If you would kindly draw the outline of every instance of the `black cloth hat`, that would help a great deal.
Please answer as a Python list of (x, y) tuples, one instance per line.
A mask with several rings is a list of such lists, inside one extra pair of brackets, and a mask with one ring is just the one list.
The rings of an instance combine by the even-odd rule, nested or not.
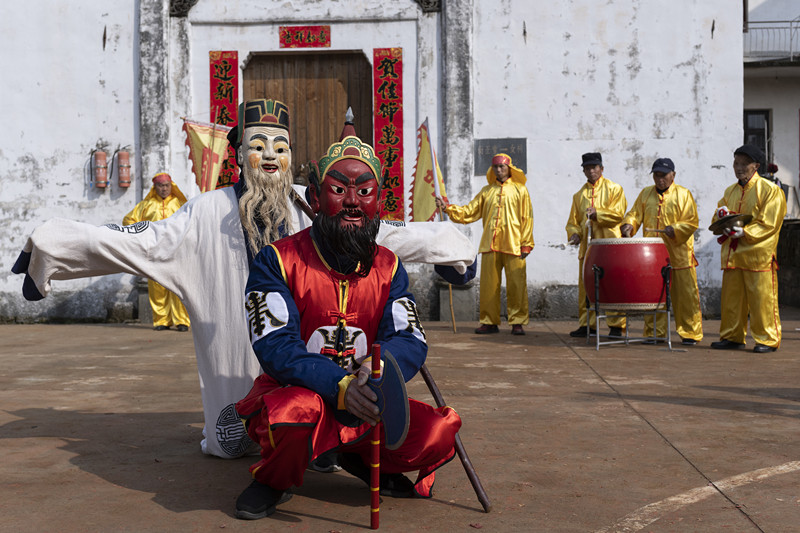
[(290, 135), (290, 120), (288, 107), (284, 103), (277, 100), (267, 99), (255, 99), (243, 102), (239, 106), (238, 115), (239, 121), (228, 134), (227, 137), (234, 150), (238, 149), (241, 144), (244, 129), (255, 126), (270, 126), (285, 129)]
[(651, 173), (656, 172), (660, 172), (667, 173), (675, 171), (675, 167), (673, 161), (668, 158), (658, 158), (653, 164), (652, 168)]
[(590, 153), (586, 153), (582, 155), (582, 166), (598, 165), (602, 165), (602, 155), (599, 153), (594, 152)]
[(750, 144), (746, 144), (734, 150), (734, 154), (740, 154), (745, 155), (751, 158), (754, 162), (759, 164), (760, 167), (759, 170), (766, 171), (766, 157), (763, 151), (759, 148)]

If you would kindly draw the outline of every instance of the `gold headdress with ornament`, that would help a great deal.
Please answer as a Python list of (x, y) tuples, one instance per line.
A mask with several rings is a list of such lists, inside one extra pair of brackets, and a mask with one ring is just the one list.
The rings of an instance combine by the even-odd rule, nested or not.
[(339, 142), (332, 144), (329, 148), (326, 155), (321, 158), (318, 164), (320, 181), (323, 181), (328, 170), (332, 165), (341, 160), (348, 159), (356, 159), (366, 164), (372, 170), (379, 182), (381, 164), (379, 159), (375, 154), (374, 149), (369, 145), (363, 142), (357, 136), (347, 136)]
[(375, 153), (374, 148), (357, 137), (353, 122), (352, 110), (348, 108), (343, 129), (338, 142), (332, 144), (325, 155), (317, 162), (311, 160), (310, 165), (309, 182), (318, 190), (329, 168), (338, 161), (345, 159), (355, 159), (363, 162), (372, 170), (378, 182), (379, 189), (382, 185), (380, 160)]

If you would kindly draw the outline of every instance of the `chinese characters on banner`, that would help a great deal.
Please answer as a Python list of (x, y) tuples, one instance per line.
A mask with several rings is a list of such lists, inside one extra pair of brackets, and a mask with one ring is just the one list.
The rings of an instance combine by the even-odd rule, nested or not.
[[(225, 126), (232, 126), (236, 124), (238, 119), (238, 94), (239, 86), (238, 51), (209, 51), (210, 71), (210, 113), (211, 121)], [(229, 146), (227, 159), (223, 162), (216, 188), (220, 188), (232, 185), (238, 181), (238, 169), (233, 148)]]
[(331, 33), (329, 24), (324, 26), (280, 26), (279, 29), (280, 48), (327, 48), (331, 46)]
[(402, 81), (402, 48), (380, 48), (373, 50), (374, 110), (374, 143), (376, 152), (382, 163), (383, 180), (380, 217), (385, 220), (404, 221), (403, 190), (403, 142)]

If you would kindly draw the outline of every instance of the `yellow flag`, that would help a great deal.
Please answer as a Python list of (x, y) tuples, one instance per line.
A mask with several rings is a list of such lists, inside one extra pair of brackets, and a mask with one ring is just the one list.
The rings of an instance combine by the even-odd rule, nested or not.
[(201, 192), (215, 190), (222, 164), (228, 155), (228, 146), (227, 133), (233, 128), (216, 124), (192, 121), (185, 118), (183, 128), (187, 136), (186, 144), (189, 148), (189, 157), (192, 163), (192, 170), (195, 174), (196, 182)]
[[(412, 221), (433, 221), (437, 213), (435, 201), (436, 197), (442, 198), (446, 203), (447, 200), (443, 178), (437, 159), (430, 140), (427, 117), (418, 130), (418, 147), (414, 173), (411, 186), (411, 198), (410, 205)], [(434, 167), (437, 175), (434, 181)]]

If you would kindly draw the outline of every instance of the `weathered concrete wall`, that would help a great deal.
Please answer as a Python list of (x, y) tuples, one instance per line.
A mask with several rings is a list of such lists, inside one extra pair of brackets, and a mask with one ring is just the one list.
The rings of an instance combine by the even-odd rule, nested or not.
[[(536, 247), (527, 262), (533, 314), (538, 307), (559, 316), (577, 313), (546, 301), (566, 302), (577, 277), (577, 250), (567, 245), (564, 229), (573, 194), (584, 182), (579, 155), (590, 150), (603, 152), (606, 176), (624, 186), (629, 204), (633, 202), (641, 189), (652, 183), (649, 172), (653, 159), (670, 156), (677, 165), (677, 182), (689, 187), (695, 197), (702, 222), (695, 238), (699, 276), (707, 312), (717, 311), (713, 289), (720, 285), (718, 245), (706, 229), (719, 196), (732, 179), (732, 150), (741, 143), (742, 74), (741, 43), (741, 15), (722, 1), (688, 5), (619, 0), (605, 3), (601, 12), (582, 2), (541, 4), (515, 0), (475, 2), (473, 17), (473, 105), (475, 138), (527, 138), (528, 184), (534, 207)], [(477, 169), (471, 179), (459, 174), (460, 183), (469, 180), (471, 187), (454, 186), (451, 201), (466, 203), (485, 183), (485, 169)], [(476, 222), (472, 237), (477, 244), (481, 232)], [(536, 307), (537, 294), (547, 299)]]
[(443, 174), (450, 187), (448, 194), (450, 198), (468, 197), (472, 195), (471, 180), (467, 178), (472, 175), (472, 146), (474, 123), (474, 71), (477, 65), (473, 59), (473, 48), (474, 42), (473, 27), (474, 22), (473, 13), (474, 8), (472, 0), (466, 0), (457, 2), (445, 2), (442, 25), (446, 30), (443, 36), (444, 55), (443, 59), (444, 81), (442, 104), (444, 111), (444, 132), (446, 141), (443, 146)]
[[(169, 31), (170, 27), (169, 3), (158, 0), (143, 0), (139, 2), (138, 71), (139, 82), (138, 87), (140, 165), (144, 178), (150, 178), (158, 172), (170, 171), (170, 123), (168, 119), (171, 100), (171, 92), (181, 87), (170, 87), (169, 64), (169, 54), (164, 52), (170, 49)], [(142, 179), (141, 188), (143, 196), (150, 190), (149, 179)]]
[[(416, 2), (365, 0), (349, 11), (332, 1), (238, 0), (223, 3), (200, 0), (185, 19), (168, 18), (165, 0), (108, 3), (92, 0), (73, 6), (42, 11), (33, 6), (0, 7), (4, 71), (19, 74), (7, 97), (7, 126), (0, 137), (0, 277), (0, 318), (37, 319), (59, 316), (94, 319), (118, 316), (135, 298), (134, 280), (128, 275), (55, 283), (52, 296), (37, 304), (24, 303), (18, 293), (23, 279), (8, 273), (29, 232), (48, 217), (59, 216), (100, 224), (120, 220), (149, 187), (149, 175), (165, 167), (188, 196), (196, 194), (179, 117), (208, 118), (208, 50), (238, 50), (241, 63), (251, 51), (278, 51), (277, 26), (288, 24), (332, 24), (332, 50), (361, 50), (371, 62), (371, 48), (401, 46), (404, 52), (406, 179), (412, 174), (416, 127), (427, 117), (445, 168), (451, 200), (466, 203), (486, 181), (472, 166), (472, 143), (475, 138), (522, 137), (527, 139), (529, 186), (534, 203), (536, 247), (528, 263), (531, 316), (573, 316), (578, 259), (575, 250), (564, 245), (564, 227), (572, 195), (584, 181), (578, 164), (583, 151), (603, 151), (607, 175), (624, 186), (630, 203), (649, 180), (649, 167), (655, 156), (672, 156), (678, 167), (678, 181), (693, 190), (702, 216), (697, 238), (698, 272), (707, 310), (713, 308), (720, 281), (718, 247), (705, 228), (722, 189), (732, 181), (731, 151), (741, 139), (742, 82), (740, 13), (722, 0), (687, 6), (629, 0), (611, 0), (600, 10), (589, 0), (544, 5), (520, 0), (456, 0), (444, 2), (443, 12), (423, 14)], [(134, 185), (128, 190), (91, 188), (88, 181), (88, 156), (98, 145), (130, 146), (134, 155)], [(417, 294), (429, 316), (439, 316), (438, 294), (430, 268), (410, 265)], [(478, 224), (462, 228), (477, 244), (481, 232)]]
[[(114, 276), (57, 283), (52, 297), (38, 303), (24, 302), (20, 292), (22, 277), (11, 274), (10, 270), (31, 231), (44, 220), (55, 217), (84, 220), (97, 225), (119, 221), (136, 204), (139, 179), (136, 107), (137, 103), (136, 58), (137, 2), (123, 0), (112, 4), (96, 1), (42, 6), (41, 2), (3, 3), (0, 7), (0, 37), (3, 47), (0, 68), (4, 74), (3, 93), (4, 126), (0, 134), (0, 319), (29, 319), (53, 317), (69, 317), (103, 320), (132, 313), (129, 301), (133, 279), (129, 276)], [(115, 174), (108, 188), (104, 190), (92, 187), (90, 155), (94, 149), (105, 148), (110, 160), (115, 149), (128, 146), (131, 150), (133, 185), (128, 189), (118, 188)]]

